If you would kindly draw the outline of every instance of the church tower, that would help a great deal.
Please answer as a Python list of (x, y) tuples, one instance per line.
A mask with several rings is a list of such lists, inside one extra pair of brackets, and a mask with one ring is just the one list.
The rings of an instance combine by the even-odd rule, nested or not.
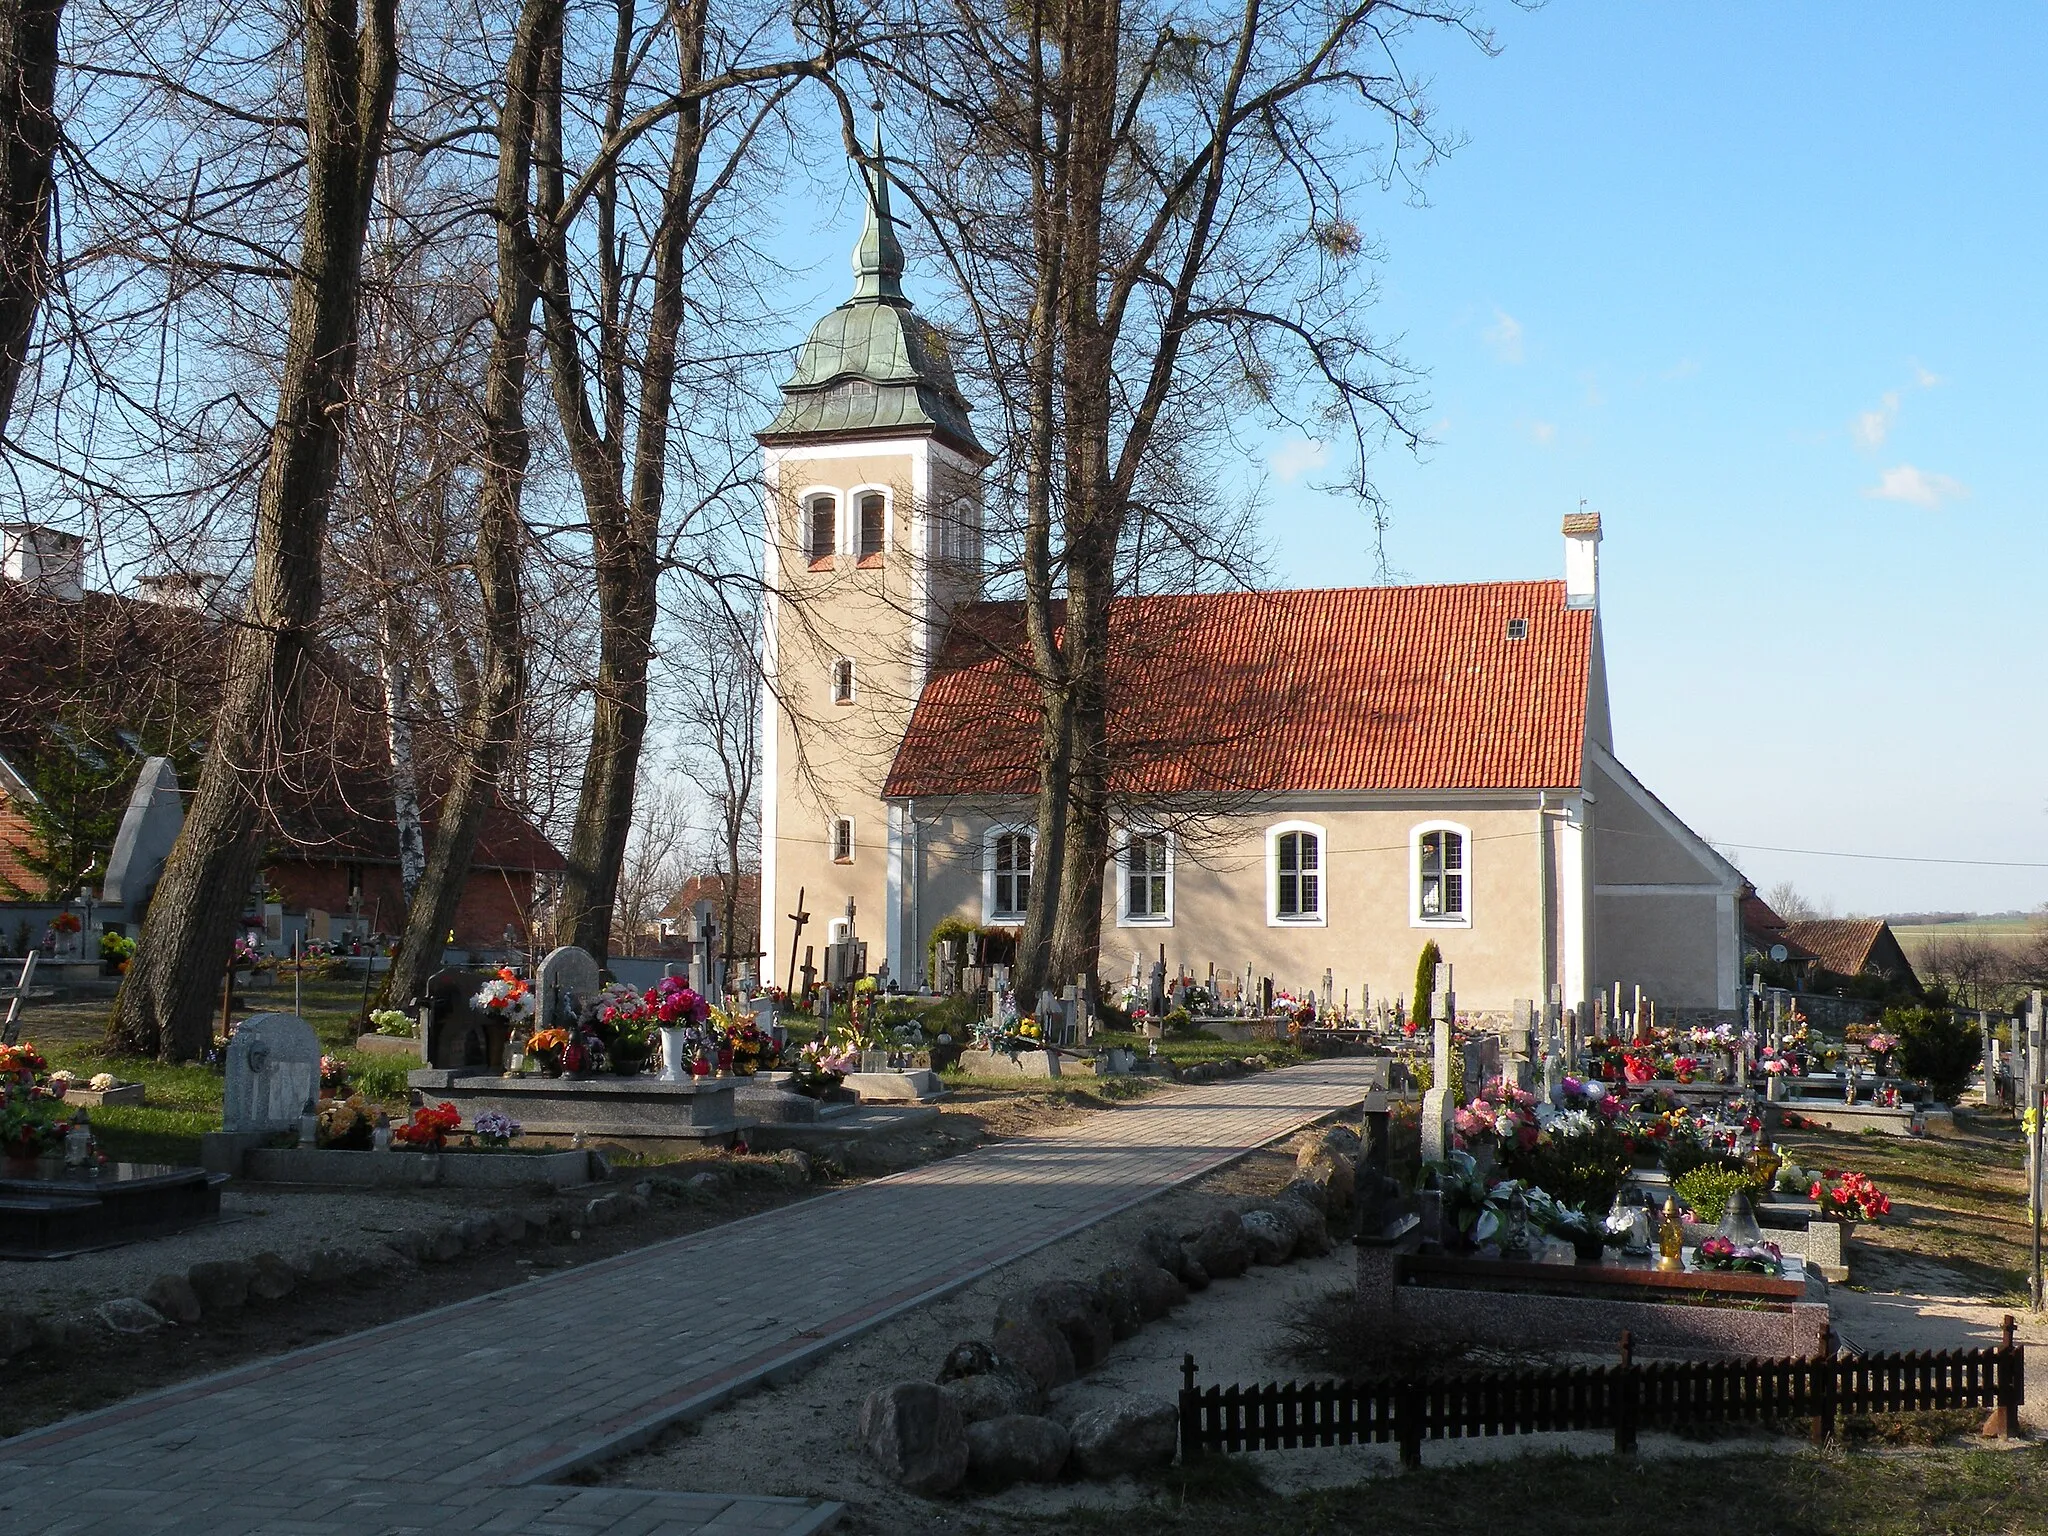
[[(975, 438), (941, 333), (916, 313), (902, 290), (903, 255), (890, 210), (889, 181), (878, 132), (874, 158), (863, 168), (867, 219), (853, 256), (854, 295), (818, 320), (801, 350), (776, 417), (762, 430), (767, 608), (764, 648), (761, 942), (763, 976), (783, 985), (809, 945), (822, 959), (852, 900), (871, 971), (887, 963), (891, 979), (908, 987), (922, 971), (914, 946), (915, 833), (880, 794), (952, 609), (979, 596), (983, 559), (980, 475), (990, 456)], [(798, 895), (811, 920), (797, 936)]]

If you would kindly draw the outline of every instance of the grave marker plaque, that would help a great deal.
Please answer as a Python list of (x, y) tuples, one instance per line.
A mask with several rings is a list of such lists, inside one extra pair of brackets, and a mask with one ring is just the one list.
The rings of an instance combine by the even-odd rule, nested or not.
[(306, 1108), (318, 1099), (321, 1050), (312, 1028), (296, 1015), (264, 1013), (245, 1018), (228, 1044), (225, 1072), (222, 1127), (224, 1131), (269, 1133), (296, 1130)]

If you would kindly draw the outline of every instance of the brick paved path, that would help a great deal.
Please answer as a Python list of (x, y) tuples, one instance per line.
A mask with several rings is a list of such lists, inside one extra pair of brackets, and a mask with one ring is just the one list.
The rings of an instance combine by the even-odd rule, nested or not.
[(1027, 1136), (183, 1385), (0, 1443), (0, 1533), (369, 1536), (407, 1532), (560, 1532), (575, 1536), (794, 1536), (830, 1525), (839, 1506), (811, 1501), (551, 1485), (745, 1389), (800, 1374), (809, 1361), (891, 1316), (1364, 1098), (1372, 1063), (1338, 1059), (1155, 1096), (1053, 1132)]

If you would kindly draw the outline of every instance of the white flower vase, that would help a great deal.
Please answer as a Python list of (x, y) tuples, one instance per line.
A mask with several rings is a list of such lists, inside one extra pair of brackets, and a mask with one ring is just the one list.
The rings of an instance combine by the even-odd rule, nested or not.
[(663, 1061), (662, 1081), (677, 1083), (690, 1081), (690, 1056), (686, 1042), (686, 1030), (679, 1028), (662, 1027), (660, 1031)]
[(1770, 1074), (1767, 1079), (1767, 1099), (1772, 1102), (1781, 1102), (1786, 1098), (1784, 1080), (1781, 1074)]

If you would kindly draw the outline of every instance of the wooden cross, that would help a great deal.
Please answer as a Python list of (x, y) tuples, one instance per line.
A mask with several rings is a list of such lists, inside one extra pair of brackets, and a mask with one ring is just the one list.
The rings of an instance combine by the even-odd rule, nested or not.
[(797, 957), (801, 934), (810, 919), (810, 915), (805, 907), (805, 888), (800, 887), (796, 911), (787, 915), (794, 925), (788, 981), (784, 991), (794, 1000), (797, 968)]

